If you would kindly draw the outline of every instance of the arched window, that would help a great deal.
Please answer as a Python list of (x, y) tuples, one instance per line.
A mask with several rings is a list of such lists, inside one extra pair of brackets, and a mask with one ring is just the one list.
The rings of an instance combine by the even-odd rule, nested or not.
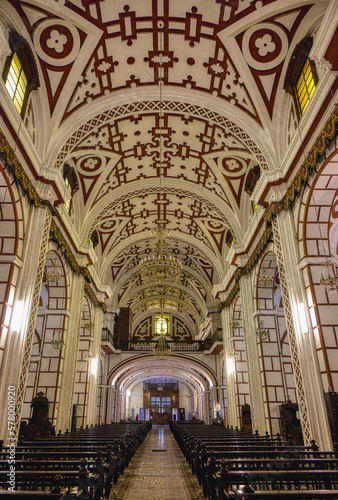
[(168, 335), (169, 333), (169, 317), (167, 316), (156, 316), (155, 319), (155, 329), (156, 335)]
[(291, 58), (286, 75), (284, 83), (284, 89), (293, 96), (294, 101), (299, 120), (301, 118), (315, 90), (318, 78), (314, 62), (308, 58), (312, 44), (312, 38), (308, 37), (300, 42), (296, 47)]
[(3, 77), (7, 89), (19, 113), (24, 116), (29, 94), (33, 90), (37, 89), (39, 86), (39, 80), (37, 68), (33, 54), (27, 42), (19, 35), (15, 32), (11, 30), (9, 38), (9, 43), (12, 53), (7, 59), (4, 68)]

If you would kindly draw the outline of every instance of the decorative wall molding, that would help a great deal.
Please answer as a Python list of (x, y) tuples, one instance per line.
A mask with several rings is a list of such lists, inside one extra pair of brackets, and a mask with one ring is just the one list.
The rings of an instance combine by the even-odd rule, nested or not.
[(264, 217), (267, 224), (271, 222), (272, 218), (279, 214), (283, 210), (288, 210), (292, 207), (297, 195), (309, 178), (315, 172), (318, 159), (323, 156), (330, 143), (338, 134), (338, 108), (337, 105), (331, 114), (322, 131), (307, 156), (305, 160), (297, 172), (294, 179), (281, 200), (277, 202), (272, 202), (267, 209)]
[(50, 234), (52, 238), (56, 243), (58, 247), (63, 255), (65, 259), (69, 264), (76, 275), (80, 275), (80, 267), (77, 262), (73, 254), (60, 229), (54, 220), (52, 220), (50, 230)]
[(35, 188), (33, 184), (30, 180), (12, 148), (9, 143), (2, 130), (0, 128), (0, 153), (3, 157), (5, 164), (4, 166), (9, 168), (9, 169), (22, 188), (24, 193), (28, 198), (30, 202), (37, 208), (41, 205), (42, 201)]
[(107, 309), (105, 304), (97, 299), (96, 295), (95, 294), (87, 281), (86, 280), (85, 287), (85, 291), (92, 303), (98, 308), (103, 309), (101, 310), (105, 313)]
[(251, 272), (254, 267), (270, 241), (272, 240), (273, 236), (272, 227), (267, 227), (263, 233), (259, 241), (245, 266), (240, 268), (237, 268), (233, 276), (235, 280), (235, 284), (230, 291), (227, 298), (224, 302), (219, 305), (219, 311), (222, 311), (225, 307), (229, 307), (232, 302), (237, 295), (239, 291), (240, 285), (240, 278), (245, 275)]
[(233, 277), (236, 281), (225, 300), (219, 306), (219, 311), (229, 306), (236, 296), (239, 290), (239, 278), (251, 271), (268, 244), (273, 238), (272, 231), (270, 225), (273, 219), (283, 210), (288, 210), (292, 208), (297, 195), (309, 178), (316, 170), (316, 166), (320, 157), (322, 157), (332, 141), (338, 135), (338, 106), (336, 106), (303, 163), (297, 172), (293, 180), (280, 201), (272, 202), (267, 209), (264, 218), (267, 226), (263, 234), (250, 257), (245, 267), (236, 269)]

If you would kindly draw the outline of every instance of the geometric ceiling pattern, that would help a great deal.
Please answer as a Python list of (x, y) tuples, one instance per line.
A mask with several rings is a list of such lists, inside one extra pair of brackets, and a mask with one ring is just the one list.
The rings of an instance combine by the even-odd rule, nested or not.
[[(26, 126), (50, 169), (61, 170), (65, 164), (74, 168), (79, 186), (73, 200), (72, 222), (79, 242), (89, 246), (92, 233), (96, 231), (98, 243), (94, 250), (96, 276), (112, 290), (112, 306), (131, 307), (135, 318), (164, 309), (199, 326), (199, 322), (217, 302), (212, 293), (213, 286), (222, 282), (229, 268), (227, 235), (231, 234), (235, 244), (242, 245), (251, 230), (251, 195), (245, 190), (253, 167), (259, 167), (262, 184), (272, 175), (278, 178), (280, 166), (280, 145), (285, 139), (277, 135), (275, 124), (283, 111), (283, 78), (294, 47), (320, 19), (327, 1), (235, 0), (148, 0), (124, 2), (117, 0), (68, 0), (64, 2), (40, 2), (36, 0), (11, 0), (11, 9), (16, 12), (15, 22), (30, 40), (40, 76), (40, 93), (47, 104), (44, 108), (44, 123), (37, 123), (34, 107), (29, 102)], [(139, 260), (151, 254), (155, 243), (150, 231), (160, 219), (169, 231), (168, 250), (183, 263), (183, 277), (160, 290), (144, 283), (138, 272)]]

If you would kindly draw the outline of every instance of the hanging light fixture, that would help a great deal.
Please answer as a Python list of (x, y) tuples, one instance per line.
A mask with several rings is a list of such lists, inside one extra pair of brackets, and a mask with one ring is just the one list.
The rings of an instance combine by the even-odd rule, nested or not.
[(60, 329), (54, 330), (52, 339), (51, 343), (52, 347), (56, 350), (61, 350), (62, 348), (65, 344), (63, 341), (63, 335), (64, 331), (62, 328), (58, 328)]
[(62, 275), (60, 270), (56, 268), (55, 264), (52, 259), (52, 268), (49, 268), (46, 273), (46, 279), (48, 282), (49, 283), (55, 283), (57, 284), (59, 280), (60, 280)]
[(263, 270), (258, 279), (258, 286), (262, 288), (270, 288), (272, 287), (274, 282), (274, 278), (271, 276), (267, 275), (266, 271), (264, 270)]
[(338, 278), (336, 266), (327, 256), (322, 264), (324, 270), (320, 278), (320, 283), (324, 290), (330, 293), (338, 293)]
[[(165, 226), (165, 222), (162, 218), (161, 202), (159, 208), (159, 220), (156, 227), (151, 230), (152, 235), (157, 241), (153, 253), (139, 262), (139, 272), (144, 281), (148, 282), (150, 281), (162, 285), (164, 281), (175, 281), (182, 273), (183, 267), (179, 259), (173, 256), (169, 255), (166, 240), (171, 234)], [(163, 108), (162, 87), (164, 83), (161, 76), (163, 75), (162, 48), (159, 51), (159, 73), (160, 77), (158, 82), (159, 86), (159, 162), (160, 166), (159, 173), (160, 178), (159, 195), (161, 200), (162, 190), (163, 149), (162, 142), (162, 126)]]
[(265, 327), (264, 329), (263, 321), (261, 320), (258, 321), (258, 326), (256, 329), (256, 335), (263, 341), (267, 339), (269, 334), (267, 329)]
[(153, 350), (153, 354), (158, 358), (163, 360), (167, 359), (170, 354), (171, 354), (171, 350), (168, 346), (164, 335), (160, 335), (159, 339), (156, 346)]
[(152, 235), (157, 238), (156, 249), (152, 255), (140, 261), (139, 268), (140, 274), (144, 281), (148, 281), (154, 282), (158, 285), (166, 281), (175, 281), (182, 273), (183, 267), (181, 262), (176, 258), (168, 254), (165, 239), (170, 233), (159, 223), (157, 228), (152, 230)]

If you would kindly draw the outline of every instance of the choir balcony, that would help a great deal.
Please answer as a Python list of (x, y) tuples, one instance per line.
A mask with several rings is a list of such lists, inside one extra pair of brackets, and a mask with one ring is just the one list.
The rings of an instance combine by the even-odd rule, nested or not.
[[(144, 352), (148, 351), (152, 352), (157, 347), (157, 341), (131, 340), (122, 340), (114, 336), (107, 327), (102, 329), (101, 348), (108, 354), (119, 354), (122, 352)], [(172, 352), (204, 352), (207, 354), (219, 354), (223, 348), (222, 333), (221, 328), (217, 328), (214, 332), (212, 336), (202, 340), (187, 340), (177, 341), (166, 339), (166, 343)]]

